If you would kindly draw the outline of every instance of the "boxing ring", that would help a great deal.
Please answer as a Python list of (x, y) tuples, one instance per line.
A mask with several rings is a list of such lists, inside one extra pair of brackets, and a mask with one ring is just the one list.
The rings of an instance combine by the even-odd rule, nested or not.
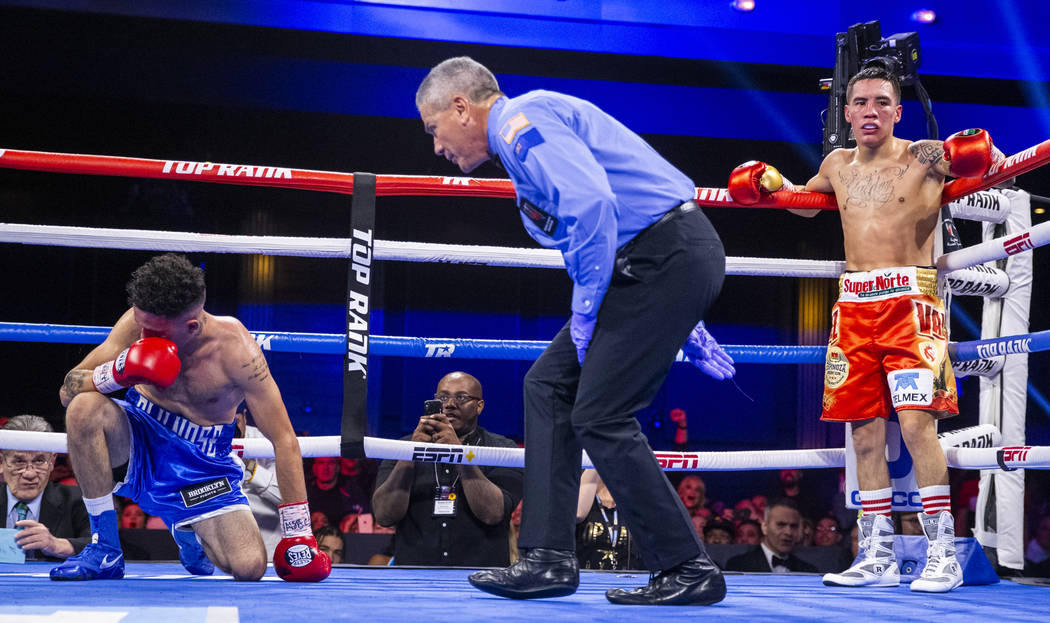
[[(174, 564), (130, 563), (124, 581), (65, 585), (60, 595), (46, 582), (48, 564), (20, 565), (0, 564), (0, 593), (12, 596), (0, 605), (0, 621), (69, 620), (73, 611), (83, 621), (224, 621), (281, 619), (272, 604), (294, 604), (295, 618), (390, 620), (391, 609), (434, 620), (522, 620), (550, 616), (659, 620), (684, 614), (677, 608), (623, 609), (604, 600), (606, 588), (643, 585), (648, 579), (639, 573), (583, 572), (579, 591), (572, 597), (516, 603), (482, 594), (466, 584), (467, 570), (338, 566), (321, 585), (284, 584), (270, 570), (260, 584), (230, 584), (224, 576), (194, 578)], [(0, 223), (0, 242), (110, 249), (215, 253), (245, 253), (345, 259), (360, 281), (371, 261), (441, 262), (529, 268), (562, 268), (558, 251), (372, 240), (371, 229), (355, 229), (352, 238), (300, 238)], [(949, 596), (912, 594), (905, 589), (839, 589), (822, 587), (818, 576), (803, 574), (727, 574), (728, 595), (711, 613), (724, 619), (754, 620), (760, 617), (800, 620), (826, 619), (831, 611), (851, 618), (871, 612), (906, 620), (959, 613), (1027, 621), (1044, 615), (1050, 605), (1050, 592), (1012, 582), (960, 588)], [(0, 168), (252, 185), (352, 194), (357, 208), (359, 196), (421, 195), (508, 198), (515, 195), (509, 181), (437, 176), (374, 176), (366, 188), (354, 174), (275, 167), (22, 151), (0, 148)], [(367, 335), (367, 289), (363, 301), (351, 298), (365, 317), (364, 334), (338, 334), (253, 332), (263, 351), (345, 355), (349, 361), (365, 362), (369, 355), (533, 360), (542, 352), (547, 342)], [(942, 255), (936, 264), (941, 271), (956, 276), (958, 290), (1001, 295), (1010, 287), (1004, 271), (972, 267), (1029, 252), (1050, 242), (1050, 221)], [(993, 423), (941, 435), (949, 467), (1009, 473), (1025, 469), (1050, 469), (1050, 448), (1009, 443)], [(796, 468), (839, 468), (847, 465), (847, 448), (737, 452), (655, 452), (664, 469), (677, 471), (718, 471)], [(524, 465), (524, 450), (415, 443), (362, 436), (356, 442), (368, 458), (513, 466)], [(952, 362), (972, 362), (966, 372), (1003, 373), (1002, 356), (1050, 350), (1050, 330), (950, 344)], [(950, 204), (1050, 161), (1050, 140), (1007, 158), (982, 178), (955, 180), (946, 184), (942, 203)], [(838, 278), (844, 262), (730, 256), (726, 275)], [(0, 322), (0, 341), (97, 344), (105, 338), (109, 327)], [(823, 364), (825, 346), (722, 345), (738, 364)], [(0, 448), (65, 452), (65, 435), (0, 431)], [(752, 207), (836, 209), (833, 198), (818, 193), (777, 192)], [(341, 436), (299, 438), (303, 457), (347, 455), (347, 428)], [(272, 458), (274, 449), (263, 439), (238, 440), (235, 449), (243, 457)], [(736, 207), (725, 189), (699, 188), (695, 199), (706, 207)]]

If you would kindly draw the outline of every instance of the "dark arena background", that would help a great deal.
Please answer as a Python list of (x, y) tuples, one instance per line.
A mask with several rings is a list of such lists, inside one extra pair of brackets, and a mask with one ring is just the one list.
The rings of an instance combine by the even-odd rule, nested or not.
[[(0, 1), (0, 148), (392, 174), (462, 175), (434, 153), (413, 105), (414, 91), (430, 67), (450, 56), (470, 55), (493, 70), (508, 96), (544, 87), (589, 99), (635, 130), (701, 187), (724, 187), (731, 168), (753, 158), (776, 164), (795, 183), (804, 184), (821, 162), (822, 116), (829, 99), (818, 87), (835, 64), (835, 34), (861, 21), (880, 20), (883, 34), (917, 31), (923, 48), (921, 74), (943, 137), (968, 127), (984, 127), (1008, 156), (1050, 138), (1050, 49), (1044, 37), (1050, 5), (1036, 0), (929, 2), (890, 0), (873, 5), (756, 0), (753, 12), (734, 11), (728, 0), (635, 2), (625, 0), (239, 1), (120, 2)], [(163, 180), (74, 175), (0, 169), (0, 218), (3, 222), (234, 234), (349, 237), (349, 195)], [(567, 319), (571, 283), (564, 271), (403, 262), (373, 263), (373, 335), (548, 340)], [(714, 381), (687, 366), (675, 366), (664, 388), (639, 418), (654, 449), (672, 447), (671, 408), (687, 410), (692, 450), (748, 450), (843, 447), (843, 427), (818, 422), (822, 369), (818, 366), (742, 364), (734, 384)], [(209, 312), (237, 316), (252, 331), (343, 333), (348, 266), (341, 260), (223, 254), (190, 254), (206, 269)], [(0, 321), (111, 326), (126, 308), (124, 285), (132, 270), (154, 253), (0, 244)], [(307, 586), (319, 621), (336, 616), (319, 600), (363, 600), (356, 587), (375, 579), (367, 595), (382, 602), (341, 612), (358, 620), (404, 620), (410, 615), (399, 594), (438, 620), (522, 620), (548, 616), (586, 620), (633, 615), (609, 609), (596, 584), (560, 605), (503, 604), (471, 591), (462, 574), (382, 570), (387, 576), (334, 576), (336, 587)], [(530, 362), (373, 357), (369, 362), (368, 435), (394, 439), (410, 432), (441, 375), (460, 368), (478, 377), (485, 389), (484, 427), (522, 442), (522, 380)], [(1014, 585), (985, 587), (958, 601), (925, 598), (882, 605), (869, 594), (851, 599), (839, 591), (819, 610), (815, 577), (774, 589), (734, 576), (718, 617), (854, 618), (875, 611), (906, 620), (966, 612), (1006, 620), (1028, 620), (1046, 614), (1047, 589), (1016, 598)], [(835, 280), (730, 276), (707, 322), (722, 344), (823, 344)], [(447, 197), (379, 197), (375, 239), (534, 248), (511, 200)], [(705, 208), (732, 256), (842, 260), (842, 233), (834, 211), (804, 220), (782, 210)], [(90, 346), (0, 342), (1, 415), (38, 414), (64, 429), (57, 393), (65, 373), (90, 350)], [(267, 358), (299, 435), (339, 435), (342, 403), (341, 356), (270, 353)], [(158, 580), (143, 587), (138, 603), (111, 587), (97, 599), (145, 607), (149, 589), (239, 609), (242, 622), (276, 617), (242, 585), (228, 604), (219, 585)], [(1026, 442), (1050, 446), (1050, 356), (1031, 354)], [(735, 487), (763, 490), (775, 472), (704, 473), (709, 497), (731, 498)], [(1036, 249), (1030, 331), (1048, 329), (1048, 254)], [(979, 339), (980, 299), (953, 299), (952, 340)], [(18, 590), (90, 609), (90, 586), (78, 587), (65, 602), (43, 576), (17, 582)], [(943, 431), (977, 424), (977, 378), (960, 380), (962, 415), (942, 424)], [(897, 137), (926, 138), (922, 109), (909, 88)], [(199, 608), (192, 613), (153, 608), (150, 621), (231, 620)], [(1031, 194), (1050, 196), (1050, 175), (1040, 168), (1016, 180)], [(0, 621), (47, 620), (45, 602), (25, 600), (20, 620), (3, 606)], [(1048, 505), (1050, 480), (1037, 470), (1028, 471), (1028, 497)], [(831, 495), (838, 485), (838, 470), (815, 470), (808, 477)], [(274, 604), (294, 599), (296, 586), (260, 585)], [(965, 244), (980, 241), (980, 225), (959, 223)], [(921, 8), (937, 10), (936, 22), (922, 25), (909, 17)], [(470, 174), (482, 178), (505, 177), (491, 162)], [(1040, 203), (1034, 202), (1033, 225), (1047, 220)], [(449, 608), (429, 611), (424, 596)], [(733, 612), (734, 587), (745, 604)]]

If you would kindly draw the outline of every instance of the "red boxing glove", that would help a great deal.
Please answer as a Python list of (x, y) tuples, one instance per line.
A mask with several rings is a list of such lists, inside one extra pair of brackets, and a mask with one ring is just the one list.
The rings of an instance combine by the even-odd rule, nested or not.
[(786, 180), (775, 167), (759, 161), (749, 161), (735, 168), (731, 173), (728, 184), (728, 191), (734, 201), (743, 205), (753, 205), (761, 199), (763, 195), (783, 189), (792, 189), (791, 183)]
[(947, 138), (943, 144), (945, 160), (950, 163), (949, 170), (950, 174), (957, 177), (981, 177), (987, 172), (995, 160), (990, 135), (984, 129), (968, 129), (954, 134)]
[(327, 578), (331, 570), (331, 561), (328, 555), (318, 550), (316, 540), (310, 530), (311, 524), (308, 503), (304, 502), (283, 504), (278, 507), (283, 537), (275, 549), (273, 561), (274, 568), (279, 577), (290, 582), (318, 582)]
[(95, 368), (93, 375), (93, 381), (97, 391), (104, 394), (145, 382), (164, 389), (173, 384), (181, 368), (181, 363), (177, 355), (177, 346), (167, 339), (155, 337), (147, 337), (137, 341), (120, 353), (115, 360), (106, 362)]

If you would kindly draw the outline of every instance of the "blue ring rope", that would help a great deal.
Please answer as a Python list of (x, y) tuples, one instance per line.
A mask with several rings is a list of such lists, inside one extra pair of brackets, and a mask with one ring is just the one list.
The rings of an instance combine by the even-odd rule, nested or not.
[[(537, 341), (410, 337), (372, 335), (370, 339), (369, 352), (376, 355), (421, 358), (446, 358), (536, 360), (550, 342)], [(88, 344), (100, 344), (110, 332), (110, 327), (0, 322), (0, 341)], [(1050, 350), (1050, 330), (1034, 333), (975, 341), (951, 343), (949, 353), (953, 362), (1009, 354), (1045, 351)], [(825, 361), (826, 346), (770, 345), (722, 345), (726, 352), (738, 363), (789, 364), (819, 364)], [(263, 349), (272, 352), (294, 352), (312, 354), (343, 354), (346, 347), (345, 336), (337, 334), (271, 332), (251, 332)]]

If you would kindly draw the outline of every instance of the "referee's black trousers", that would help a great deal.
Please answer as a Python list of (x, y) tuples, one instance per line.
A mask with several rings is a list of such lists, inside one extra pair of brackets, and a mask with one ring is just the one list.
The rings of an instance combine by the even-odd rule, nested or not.
[(618, 269), (600, 307), (593, 335), (582, 368), (577, 362), (577, 355), (566, 324), (526, 375), (524, 383), (526, 456), (523, 517), (518, 547), (575, 550), (574, 528), (581, 469), (581, 449), (585, 449), (616, 501), (619, 512), (650, 570), (668, 569), (697, 555), (704, 550), (689, 516), (656, 460), (633, 414), (649, 405), (664, 381), (678, 349), (715, 300), (724, 280), (725, 258), (722, 243), (703, 212), (696, 209), (642, 231), (618, 253)]

